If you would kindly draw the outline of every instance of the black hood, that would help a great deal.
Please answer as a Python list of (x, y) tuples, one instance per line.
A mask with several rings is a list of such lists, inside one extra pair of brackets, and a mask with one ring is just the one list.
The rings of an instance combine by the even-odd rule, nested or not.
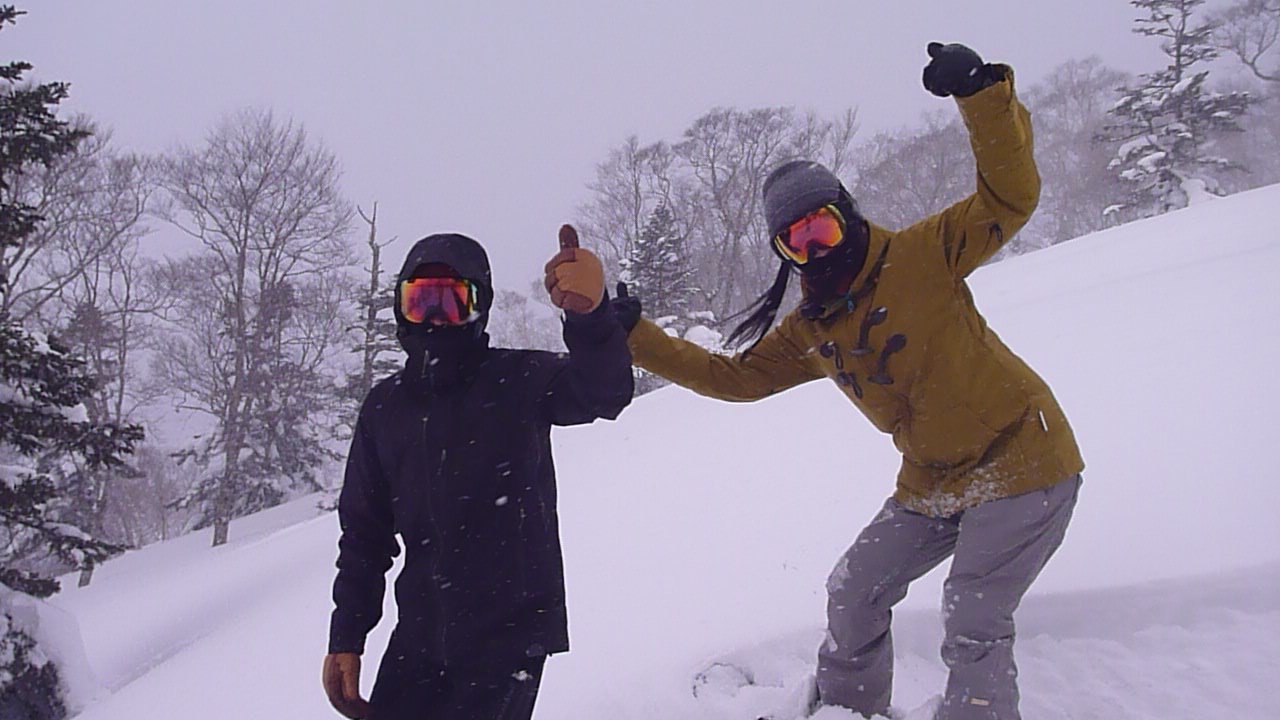
[(486, 323), (494, 294), (489, 260), (483, 247), (472, 238), (456, 233), (430, 235), (418, 241), (409, 251), (397, 277), (394, 308), (395, 319), (399, 327), (417, 327), (404, 319), (400, 311), (399, 283), (410, 278), (419, 266), (427, 264), (444, 264), (454, 269), (460, 276), (477, 284), (480, 290), (481, 324)]
[(439, 263), (448, 265), (454, 269), (463, 277), (491, 289), (492, 283), (491, 272), (487, 254), (481, 245), (473, 239), (464, 235), (452, 233), (430, 235), (418, 241), (411, 249), (407, 256), (398, 276), (400, 280), (408, 279), (417, 267), (424, 264)]
[[(464, 235), (450, 233), (430, 235), (418, 241), (409, 252), (397, 277), (393, 310), (397, 325), (397, 340), (408, 355), (404, 379), (426, 390), (438, 392), (468, 379), (489, 345), (485, 331), (494, 294), (490, 267), (486, 252), (478, 242)], [(439, 327), (408, 322), (400, 311), (400, 283), (410, 278), (418, 267), (427, 264), (446, 264), (462, 277), (477, 284), (480, 318), (462, 327)]]

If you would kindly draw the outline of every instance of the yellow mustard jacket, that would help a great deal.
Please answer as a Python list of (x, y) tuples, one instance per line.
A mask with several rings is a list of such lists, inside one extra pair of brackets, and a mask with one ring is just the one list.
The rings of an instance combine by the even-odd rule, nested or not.
[(977, 310), (965, 279), (1024, 225), (1039, 202), (1040, 181), (1034, 162), (1031, 116), (1015, 95), (1012, 71), (1005, 67), (1005, 80), (958, 102), (977, 162), (977, 192), (944, 211), (897, 233), (871, 225), (867, 259), (848, 296), (828, 304), (817, 318), (792, 311), (748, 353), (726, 357), (672, 336), (643, 318), (628, 338), (636, 365), (704, 395), (728, 401), (753, 401), (812, 380), (829, 377), (879, 430), (891, 434), (903, 457), (895, 497), (908, 508), (935, 517), (951, 515), (978, 504), (1047, 487), (1082, 471), (1083, 462), (1070, 426), (1046, 383), (1003, 343)]

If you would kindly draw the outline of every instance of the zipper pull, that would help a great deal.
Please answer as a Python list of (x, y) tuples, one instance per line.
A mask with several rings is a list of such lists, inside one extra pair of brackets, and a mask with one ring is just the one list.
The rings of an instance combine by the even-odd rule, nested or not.
[(869, 333), (873, 327), (883, 324), (886, 320), (889, 313), (886, 307), (881, 306), (868, 314), (861, 325), (859, 337), (857, 346), (849, 351), (851, 356), (858, 357), (864, 356), (872, 354), (874, 350), (868, 346), (869, 340)]

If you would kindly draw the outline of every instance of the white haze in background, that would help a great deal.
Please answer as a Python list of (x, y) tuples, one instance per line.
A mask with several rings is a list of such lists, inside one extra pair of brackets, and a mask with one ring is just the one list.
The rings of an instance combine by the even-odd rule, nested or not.
[[(33, 62), (37, 77), (71, 82), (70, 111), (84, 111), (114, 130), (118, 147), (150, 153), (197, 142), (221, 115), (248, 106), (266, 107), (301, 121), (334, 151), (345, 168), (345, 191), (367, 210), (378, 199), (381, 237), (399, 237), (387, 252), (394, 268), (413, 240), (436, 230), (471, 233), (491, 250), (498, 287), (525, 291), (555, 247), (555, 231), (586, 199), (595, 164), (632, 133), (643, 141), (674, 140), (696, 118), (715, 106), (794, 106), (832, 116), (851, 105), (859, 108), (864, 136), (915, 121), (922, 110), (951, 108), (951, 101), (931, 97), (919, 84), (928, 41), (964, 41), (992, 61), (1011, 62), (1025, 88), (1068, 59), (1096, 54), (1120, 70), (1139, 72), (1165, 65), (1154, 41), (1130, 33), (1134, 10), (1123, 0), (1039, 1), (1020, 0), (871, 2), (658, 1), (642, 3), (557, 2), (447, 3), (380, 2), (354, 5), (330, 0), (232, 0), (216, 3), (128, 0), (111, 3), (38, 0), (17, 27), (4, 30), (5, 55)], [(182, 253), (192, 244), (175, 229), (159, 223), (145, 245), (153, 252)]]

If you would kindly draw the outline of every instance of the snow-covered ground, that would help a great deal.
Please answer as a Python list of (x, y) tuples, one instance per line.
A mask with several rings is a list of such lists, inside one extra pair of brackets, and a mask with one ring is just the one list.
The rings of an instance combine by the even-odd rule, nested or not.
[[(1066, 542), (1018, 613), (1023, 714), (1029, 718), (1280, 718), (1272, 684), (1280, 675), (1280, 473), (1273, 456), (1280, 392), (1280, 187), (1270, 187), (1102, 233), (983, 269), (972, 280), (975, 296), (993, 327), (1051, 383), (1074, 425), (1088, 464), (1081, 499)], [(640, 399), (616, 422), (555, 432), (574, 651), (550, 661), (536, 717), (550, 719), (751, 718), (781, 702), (812, 665), (824, 618), (823, 582), (834, 561), (892, 490), (897, 459), (889, 438), (876, 433), (832, 386), (818, 382), (756, 404), (729, 406), (671, 387)], [(86, 590), (69, 584), (53, 603), (78, 618), (88, 659), (105, 691), (81, 716), (87, 720), (333, 717), (320, 687), (338, 523), (306, 499), (233, 524), (231, 544), (209, 550), (207, 531), (132, 553), (104, 565)], [(913, 709), (941, 691), (939, 591), (945, 566), (916, 585), (896, 619), (897, 705)], [(364, 683), (367, 692), (390, 628), (386, 620), (370, 641)], [(810, 427), (804, 454), (777, 440), (777, 427)], [(739, 689), (714, 664), (745, 666), (756, 684)], [(847, 720), (851, 715), (827, 708), (820, 720)], [(693, 679), (710, 667), (696, 696)]]

